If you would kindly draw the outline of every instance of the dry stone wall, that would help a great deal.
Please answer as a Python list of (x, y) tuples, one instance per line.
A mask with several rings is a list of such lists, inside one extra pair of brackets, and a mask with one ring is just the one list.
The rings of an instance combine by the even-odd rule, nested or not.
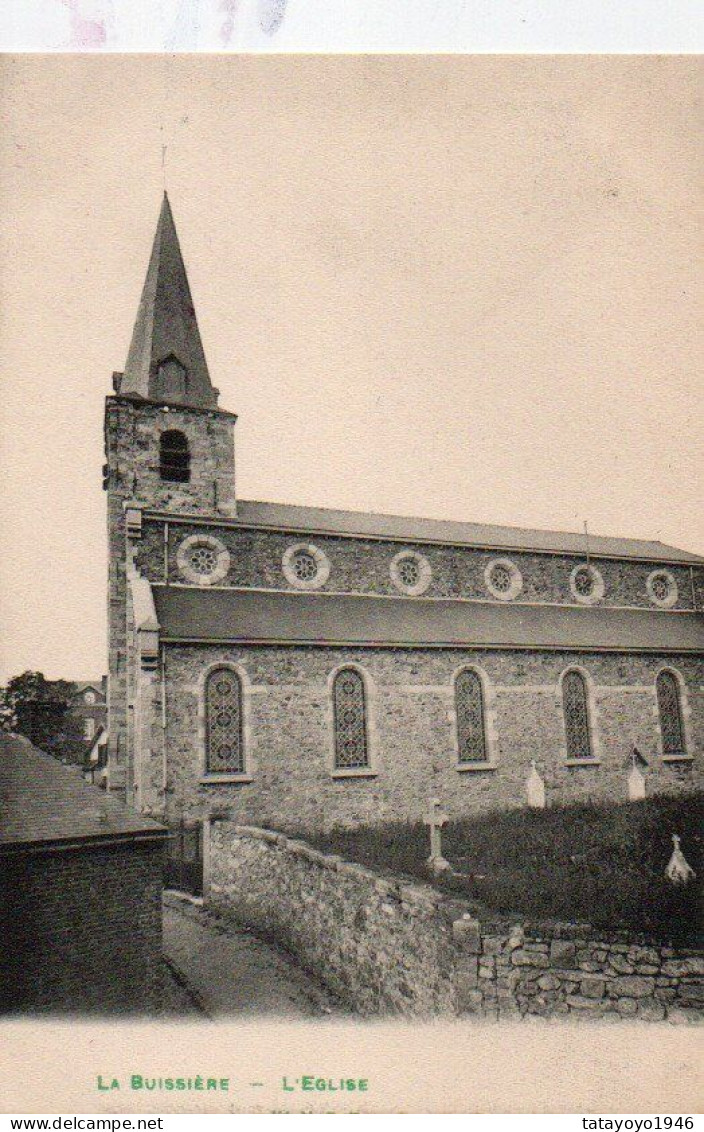
[(643, 940), (595, 934), (587, 925), (480, 924), (463, 901), (446, 898), (430, 886), (379, 876), (370, 870), (271, 831), (215, 820), (209, 827), (207, 858), (207, 900), (217, 911), (286, 946), (310, 970), (362, 1014), (420, 1016), (474, 1014), (494, 1018), (567, 1015), (574, 1019), (634, 1019), (677, 1022), (701, 1020), (704, 997), (704, 954), (679, 951)]

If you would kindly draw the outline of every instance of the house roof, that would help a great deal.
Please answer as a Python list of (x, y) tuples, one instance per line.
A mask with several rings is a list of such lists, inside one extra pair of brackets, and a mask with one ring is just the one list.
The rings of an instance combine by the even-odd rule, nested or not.
[(101, 695), (105, 694), (102, 681), (100, 678), (96, 680), (78, 681), (73, 681), (74, 690), (74, 694), (79, 694), (87, 690), (92, 690)]
[(0, 734), (0, 852), (55, 845), (59, 847), (69, 844), (166, 837), (167, 831), (154, 821), (128, 809), (104, 791), (85, 782), (77, 768), (64, 766), (52, 757), (35, 748), (24, 737)]
[(704, 557), (655, 541), (588, 534), (588, 544), (583, 533), (557, 531), (349, 511), (256, 501), (238, 500), (237, 518), (227, 525), (265, 527), (311, 534), (343, 535), (472, 546), (476, 548), (575, 554), (584, 557), (588, 546), (589, 555), (672, 563), (704, 564)]
[(378, 645), (632, 650), (662, 652), (687, 652), (704, 650), (704, 617), (696, 614), (654, 610), (487, 603), (457, 600), (244, 590), (232, 588), (212, 589), (157, 585), (152, 588), (163, 641), (225, 641), (255, 643)]

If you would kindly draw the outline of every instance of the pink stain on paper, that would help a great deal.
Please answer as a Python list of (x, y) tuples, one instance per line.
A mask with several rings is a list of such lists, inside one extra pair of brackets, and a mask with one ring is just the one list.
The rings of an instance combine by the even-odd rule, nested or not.
[(235, 24), (235, 17), (239, 0), (220, 0), (220, 10), (225, 13), (226, 17), (220, 29), (220, 36), (224, 45), (228, 44), (231, 40)]
[[(74, 50), (88, 50), (106, 47), (110, 19), (111, 0), (54, 0), (70, 12), (70, 48)], [(266, 35), (273, 36), (279, 30), (284, 18), (288, 0), (247, 0), (260, 28)], [(234, 36), (241, 0), (211, 0), (213, 8), (222, 18), (218, 28), (218, 34), (222, 46), (227, 46)], [(191, 21), (193, 34), (197, 34), (199, 26), (199, 12), (201, 0), (181, 0), (175, 27), (183, 31), (184, 21)]]
[(59, 0), (71, 12), (70, 21), (71, 30), (70, 46), (75, 49), (93, 49), (105, 46), (107, 35), (105, 18), (85, 15), (85, 11), (81, 11), (82, 5), (81, 0)]

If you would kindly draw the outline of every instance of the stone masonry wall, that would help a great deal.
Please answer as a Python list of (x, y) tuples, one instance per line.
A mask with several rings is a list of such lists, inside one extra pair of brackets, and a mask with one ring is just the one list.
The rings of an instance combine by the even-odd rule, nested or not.
[[(175, 583), (188, 581), (179, 574), (176, 558), (181, 541), (196, 534), (208, 534), (221, 540), (230, 552), (230, 568), (221, 585), (287, 590), (294, 589), (282, 572), (283, 554), (291, 545), (310, 541), (326, 554), (331, 564), (330, 574), (320, 592), (350, 592), (402, 596), (391, 580), (390, 562), (400, 550), (412, 550), (426, 557), (432, 569), (432, 579), (423, 597), (456, 598), (495, 601), (485, 582), (485, 567), (496, 558), (512, 560), (521, 571), (524, 586), (515, 601), (577, 605), (570, 589), (570, 572), (585, 561), (577, 555), (542, 554), (480, 550), (466, 547), (438, 546), (390, 541), (277, 532), (220, 525), (171, 523), (168, 581)], [(653, 563), (608, 560), (590, 557), (602, 575), (605, 589), (599, 605), (655, 608), (645, 587), (648, 576), (658, 568), (668, 569), (677, 583), (678, 597), (673, 609), (692, 610), (695, 590), (698, 609), (704, 604), (704, 572), (699, 568)], [(153, 582), (165, 581), (163, 521), (152, 519), (145, 521), (143, 539), (137, 546), (137, 564), (141, 572)]]
[(0, 1012), (16, 1012), (154, 1014), (160, 1010), (162, 996), (161, 907), (164, 844), (160, 841), (109, 847), (86, 846), (80, 849), (3, 857), (0, 884), (0, 906), (3, 922), (0, 962)]
[[(646, 755), (647, 793), (688, 791), (702, 786), (701, 753), (704, 736), (704, 699), (701, 665), (696, 658), (500, 651), (359, 649), (173, 645), (165, 648), (167, 785), (170, 816), (202, 817), (224, 808), (241, 823), (312, 830), (394, 820), (419, 820), (430, 796), (439, 796), (452, 819), (495, 808), (524, 805), (531, 760), (535, 759), (546, 784), (548, 803), (594, 800), (625, 801), (629, 754), (634, 744)], [(204, 676), (213, 665), (225, 662), (235, 665), (242, 678), (247, 781), (209, 781), (205, 773)], [(356, 663), (366, 675), (372, 768), (366, 777), (335, 777), (332, 769), (333, 727), (329, 676), (341, 663)], [(464, 664), (474, 665), (484, 674), (490, 766), (457, 769), (453, 675)], [(562, 672), (575, 662), (588, 674), (594, 750), (598, 763), (566, 766), (564, 727), (559, 681)], [(683, 677), (683, 710), (692, 760), (669, 764), (662, 759), (655, 686), (656, 673), (667, 662)], [(161, 783), (163, 743), (155, 737), (152, 780)], [(156, 716), (159, 712), (160, 689), (154, 684), (150, 692)]]
[(369, 870), (267, 830), (248, 828), (221, 821), (209, 825), (207, 902), (218, 911), (288, 947), (298, 959), (360, 1013), (416, 1016), (477, 1014), (497, 1019), (565, 1015), (575, 1020), (596, 1018), (678, 1022), (701, 1020), (704, 997), (704, 956), (638, 940), (596, 935), (587, 925), (494, 925), (478, 923), (462, 901), (446, 899), (429, 886), (380, 877)]
[[(129, 803), (133, 801), (134, 773), (132, 762), (132, 726), (129, 715), (135, 692), (130, 640), (130, 625), (127, 592), (127, 573), (132, 547), (127, 535), (124, 511), (125, 501), (138, 499), (147, 506), (163, 507), (176, 512), (234, 515), (236, 510), (234, 487), (234, 419), (228, 414), (182, 408), (171, 409), (118, 397), (107, 397), (104, 426), (106, 469), (108, 544), (108, 743), (110, 788)], [(159, 438), (162, 431), (174, 428), (183, 431), (188, 438), (191, 457), (191, 482), (187, 484), (165, 483), (159, 477)]]

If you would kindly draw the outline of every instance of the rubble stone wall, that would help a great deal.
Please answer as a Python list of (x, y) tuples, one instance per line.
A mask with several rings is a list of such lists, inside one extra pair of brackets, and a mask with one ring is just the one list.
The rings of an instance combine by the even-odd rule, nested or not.
[(635, 1019), (676, 1022), (700, 1020), (704, 998), (704, 954), (681, 951), (642, 939), (593, 931), (588, 925), (480, 923), (465, 902), (447, 898), (431, 886), (387, 877), (274, 832), (216, 820), (209, 825), (206, 886), (208, 904), (217, 911), (290, 949), (299, 960), (360, 1013), (417, 1016), (477, 1014), (494, 1018), (567, 1015), (576, 1019)]
[[(647, 759), (647, 794), (683, 794), (704, 787), (704, 673), (700, 658), (690, 657), (477, 649), (430, 649), (168, 644), (165, 649), (167, 722), (166, 739), (170, 816), (199, 820), (226, 806), (236, 823), (267, 827), (280, 823), (301, 832), (422, 818), (429, 797), (438, 795), (453, 821), (480, 812), (526, 805), (526, 779), (534, 758), (546, 787), (548, 804), (627, 800), (628, 754), (635, 744)], [(244, 683), (244, 753), (248, 781), (207, 780), (204, 774), (203, 688), (206, 671), (220, 663), (235, 665)], [(348, 662), (357, 666), (367, 680), (370, 774), (341, 778), (333, 773), (334, 725), (329, 675)], [(484, 679), (489, 762), (457, 767), (455, 676), (462, 666), (472, 666)], [(576, 665), (586, 674), (589, 689), (591, 734), (595, 760), (568, 762), (560, 679), (565, 670)], [(655, 685), (658, 672), (665, 664), (682, 678), (682, 711), (691, 757), (673, 763), (663, 758)], [(160, 689), (154, 686), (155, 729), (161, 728)], [(149, 749), (161, 761), (164, 740), (156, 738)]]

